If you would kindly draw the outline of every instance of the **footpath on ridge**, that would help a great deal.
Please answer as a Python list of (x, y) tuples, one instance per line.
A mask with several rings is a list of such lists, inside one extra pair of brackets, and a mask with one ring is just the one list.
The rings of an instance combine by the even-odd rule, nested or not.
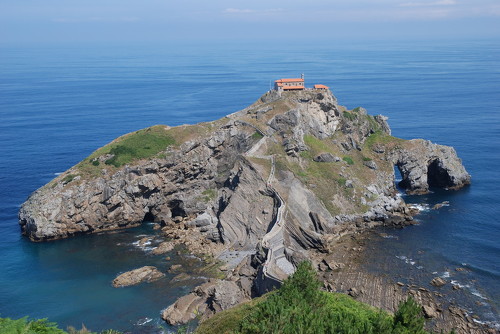
[(271, 170), (266, 183), (266, 191), (277, 201), (277, 212), (271, 224), (272, 226), (268, 233), (262, 239), (262, 245), (267, 251), (266, 261), (263, 266), (263, 272), (264, 276), (280, 283), (296, 270), (294, 266), (286, 257), (283, 230), (285, 223), (284, 218), (286, 207), (286, 203), (275, 188), (272, 185), (274, 179), (275, 167), (275, 160), (273, 155), (261, 155), (255, 154), (269, 137), (263, 132), (256, 128), (257, 131), (263, 136), (245, 155), (249, 157), (267, 159), (271, 161)]

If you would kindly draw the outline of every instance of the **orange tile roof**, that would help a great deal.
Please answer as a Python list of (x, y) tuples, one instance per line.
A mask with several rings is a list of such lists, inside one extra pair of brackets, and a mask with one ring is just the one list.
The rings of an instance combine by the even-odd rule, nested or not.
[(321, 84), (315, 84), (314, 87), (316, 89), (329, 89), (329, 87), (325, 85)]
[(293, 82), (304, 82), (304, 79), (298, 78), (292, 78), (288, 79), (280, 79), (275, 81), (276, 83)]

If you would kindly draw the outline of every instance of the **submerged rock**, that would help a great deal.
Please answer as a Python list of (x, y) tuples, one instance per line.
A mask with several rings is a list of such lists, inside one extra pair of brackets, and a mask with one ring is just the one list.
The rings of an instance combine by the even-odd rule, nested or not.
[(121, 274), (114, 279), (112, 283), (113, 287), (122, 287), (134, 285), (144, 282), (152, 282), (157, 280), (165, 276), (165, 274), (159, 271), (156, 267), (152, 266), (143, 266), (145, 267), (138, 268)]

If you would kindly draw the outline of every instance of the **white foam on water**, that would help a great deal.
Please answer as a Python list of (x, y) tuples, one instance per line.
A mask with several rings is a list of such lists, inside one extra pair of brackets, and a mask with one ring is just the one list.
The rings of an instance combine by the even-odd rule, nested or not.
[(470, 287), (470, 291), (473, 295), (478, 297), (483, 300), (487, 300), (489, 299), (484, 296), (478, 291), (474, 287)]
[(142, 326), (152, 321), (154, 319), (150, 318), (146, 318), (148, 317), (140, 319), (139, 319), (136, 324), (136, 325), (141, 326)]
[(420, 270), (421, 270), (425, 267), (421, 266), (417, 266), (416, 268)]
[(407, 264), (409, 264), (413, 266), (416, 264), (416, 261), (403, 255), (399, 256), (395, 256), (399, 259), (402, 260)]
[(53, 175), (58, 176), (62, 174), (64, 172), (55, 172), (57, 173), (53, 173)]
[(398, 239), (398, 237), (393, 235), (390, 235), (386, 234), (388, 235), (383, 235), (383, 238), (390, 239)]
[(142, 243), (141, 244), (140, 240), (131, 243), (131, 245), (140, 249), (146, 252), (149, 252), (156, 248), (157, 247), (151, 246), (153, 242), (154, 239), (152, 238), (148, 240)]
[(446, 271), (441, 275), (441, 278), (446, 279), (444, 278), (449, 278), (450, 276), (450, 272)]
[(152, 244), (152, 241), (151, 240), (147, 240), (147, 241), (141, 243), (140, 241), (136, 241), (131, 244), (135, 246), (141, 248), (144, 246), (147, 246)]
[(455, 285), (462, 289), (463, 288), (468, 288), (472, 287), (468, 284), (462, 284), (455, 280), (451, 280), (450, 284)]
[(415, 203), (409, 204), (409, 207), (418, 210), (421, 212), (429, 211), (430, 209), (430, 208), (429, 204), (423, 203), (419, 204)]
[[(488, 321), (483, 321), (473, 318), (473, 321), (477, 323), (482, 325), (486, 325), (493, 328), (497, 330), (500, 330), (500, 322)], [(490, 313), (489, 316), (494, 316), (494, 314), (492, 313)]]

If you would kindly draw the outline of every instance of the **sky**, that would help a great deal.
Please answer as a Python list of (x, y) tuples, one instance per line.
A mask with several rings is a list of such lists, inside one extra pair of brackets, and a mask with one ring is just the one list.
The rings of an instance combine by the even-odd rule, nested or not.
[(158, 41), (181, 40), (259, 40), (263, 41), (309, 39), (365, 39), (369, 40), (386, 39), (459, 39), (463, 38), (476, 39), (500, 37), (500, 0), (265, 0), (242, 1), (238, 0), (75, 0), (0, 0), (0, 43), (112, 42)]

